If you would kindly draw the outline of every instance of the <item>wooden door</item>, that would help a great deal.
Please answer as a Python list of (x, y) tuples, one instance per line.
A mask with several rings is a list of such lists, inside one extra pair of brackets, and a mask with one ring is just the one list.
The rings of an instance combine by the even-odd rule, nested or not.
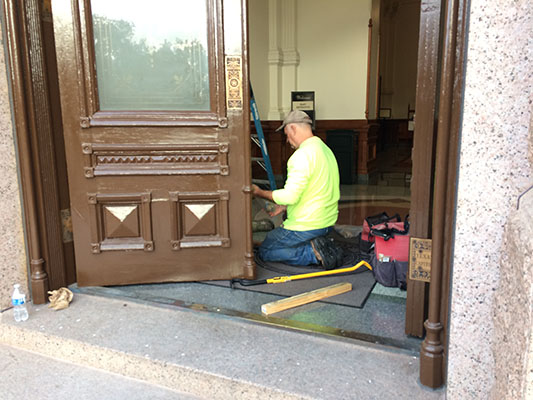
[(251, 217), (249, 115), (246, 50), (245, 0), (228, 0), (53, 0), (53, 12), (76, 258), (77, 283), (81, 286), (253, 277)]

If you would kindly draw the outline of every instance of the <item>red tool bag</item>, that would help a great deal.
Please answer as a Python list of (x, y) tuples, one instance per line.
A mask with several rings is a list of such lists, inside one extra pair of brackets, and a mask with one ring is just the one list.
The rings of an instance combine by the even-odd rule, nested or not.
[(373, 226), (370, 233), (375, 237), (375, 253), (378, 259), (382, 259), (384, 257), (399, 261), (408, 261), (409, 254), (409, 224), (407, 221), (403, 222), (389, 222)]
[(378, 282), (385, 286), (394, 287), (399, 287), (406, 290), (407, 282), (407, 273), (409, 254), (409, 229), (408, 216), (404, 222), (388, 222), (373, 226), (370, 233), (375, 237), (375, 246), (371, 261), (373, 269), (374, 276)]
[(373, 235), (371, 234), (371, 230), (373, 226), (378, 225), (385, 223), (392, 222), (397, 222), (401, 221), (400, 215), (396, 214), (390, 218), (386, 212), (381, 213), (373, 216), (366, 217), (363, 223), (363, 228), (360, 239), (360, 248), (361, 252), (365, 253), (369, 253), (374, 242), (375, 241)]

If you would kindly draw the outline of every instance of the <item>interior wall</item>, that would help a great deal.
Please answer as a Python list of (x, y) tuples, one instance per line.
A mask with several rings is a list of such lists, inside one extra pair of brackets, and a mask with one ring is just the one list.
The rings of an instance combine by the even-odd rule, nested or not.
[(249, 12), (248, 16), (249, 30), (249, 55), (250, 81), (255, 95), (260, 117), (263, 119), (267, 118), (269, 106), (268, 102), (269, 96), (269, 64), (268, 60), (269, 40), (269, 2), (264, 0), (249, 0)]
[[(262, 119), (281, 119), (290, 109), (290, 99), (291, 91), (315, 91), (316, 119), (365, 119), (368, 43), (368, 24), (371, 14), (372, 0), (333, 0), (326, 2), (319, 0), (249, 0), (250, 71), (256, 99)], [(268, 91), (264, 86), (260, 81), (268, 83)], [(264, 32), (268, 24), (268, 35)]]
[[(298, 69), (297, 90), (305, 90), (315, 91), (317, 119), (365, 119), (368, 47), (368, 23), (371, 12), (371, 0), (354, 1), (350, 0), (331, 0), (327, 2), (320, 0), (299, 0), (296, 24), (298, 50), (300, 54), (300, 64)], [(290, 96), (288, 88), (284, 88), (288, 92), (283, 96)]]

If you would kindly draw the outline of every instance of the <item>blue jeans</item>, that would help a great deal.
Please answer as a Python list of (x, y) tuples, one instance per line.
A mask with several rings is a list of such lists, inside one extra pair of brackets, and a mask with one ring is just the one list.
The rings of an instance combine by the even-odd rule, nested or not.
[(319, 264), (310, 243), (311, 240), (317, 237), (326, 235), (331, 232), (332, 227), (325, 228), (306, 231), (293, 231), (278, 227), (268, 233), (265, 239), (259, 248), (258, 256), (264, 261), (271, 261), (282, 262), (291, 265), (300, 265), (304, 266), (314, 264)]

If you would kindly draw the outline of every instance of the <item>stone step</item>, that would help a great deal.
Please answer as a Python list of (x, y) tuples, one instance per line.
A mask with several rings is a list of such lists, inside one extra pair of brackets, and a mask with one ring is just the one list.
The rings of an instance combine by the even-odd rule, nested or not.
[(54, 311), (43, 305), (30, 307), (30, 319), (22, 323), (14, 323), (11, 310), (1, 314), (0, 329), (0, 343), (62, 361), (120, 375), (198, 398), (213, 399), (244, 398), (249, 399), (405, 399), (443, 399), (444, 391), (427, 390), (418, 383), (418, 358), (409, 352), (350, 340), (290, 330), (209, 312), (184, 308), (139, 303), (118, 298), (106, 298), (77, 293), (68, 310)]
[(0, 345), (0, 391), (2, 400), (15, 400), (30, 399), (47, 400), (70, 399), (97, 400), (147, 400), (192, 400), (198, 398), (162, 387), (93, 368), (77, 365), (5, 345)]

